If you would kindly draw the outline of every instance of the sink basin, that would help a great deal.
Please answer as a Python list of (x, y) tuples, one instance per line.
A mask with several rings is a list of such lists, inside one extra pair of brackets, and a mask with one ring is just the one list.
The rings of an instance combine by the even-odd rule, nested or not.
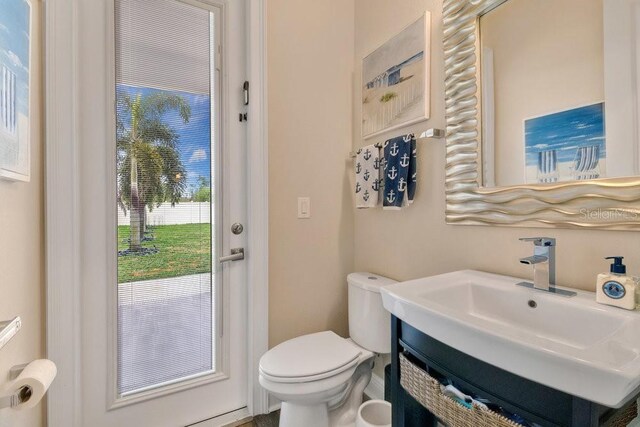
[(640, 388), (640, 313), (597, 304), (594, 293), (581, 291), (574, 297), (569, 298), (515, 285), (523, 279), (470, 270), (466, 270), (393, 284), (382, 289), (383, 306), (395, 316), (426, 334), (464, 353), (515, 374), (567, 393), (610, 407), (620, 407), (635, 395)]

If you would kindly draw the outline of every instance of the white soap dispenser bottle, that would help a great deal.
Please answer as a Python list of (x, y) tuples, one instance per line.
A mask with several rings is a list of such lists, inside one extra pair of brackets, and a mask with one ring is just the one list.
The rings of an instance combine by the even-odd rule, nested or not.
[(615, 306), (629, 310), (636, 309), (636, 290), (638, 283), (636, 279), (626, 275), (626, 266), (622, 263), (623, 257), (616, 256), (604, 258), (614, 260), (611, 265), (609, 273), (602, 273), (597, 276), (596, 301), (599, 303)]

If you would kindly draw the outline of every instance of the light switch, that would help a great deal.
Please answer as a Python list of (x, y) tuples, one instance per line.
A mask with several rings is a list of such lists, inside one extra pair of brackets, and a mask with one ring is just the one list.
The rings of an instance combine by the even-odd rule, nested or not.
[(299, 219), (303, 219), (310, 218), (311, 216), (311, 211), (310, 198), (308, 197), (299, 197), (298, 200), (298, 217)]

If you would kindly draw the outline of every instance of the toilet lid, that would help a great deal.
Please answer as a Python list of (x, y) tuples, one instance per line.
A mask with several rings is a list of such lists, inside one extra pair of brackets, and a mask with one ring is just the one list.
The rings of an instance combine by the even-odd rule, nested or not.
[(268, 351), (260, 360), (260, 371), (273, 380), (285, 382), (292, 382), (325, 378), (341, 372), (356, 364), (361, 353), (361, 349), (330, 331), (326, 331), (297, 337), (282, 343)]

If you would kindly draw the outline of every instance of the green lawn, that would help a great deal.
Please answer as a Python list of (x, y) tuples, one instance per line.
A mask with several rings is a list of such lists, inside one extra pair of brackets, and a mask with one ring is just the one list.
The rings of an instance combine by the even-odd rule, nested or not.
[[(184, 225), (168, 225), (151, 227), (151, 233), (155, 238), (151, 241), (142, 242), (144, 247), (157, 247), (159, 253), (141, 256), (118, 256), (118, 283), (180, 276), (211, 271), (211, 243), (210, 224), (186, 224)], [(118, 226), (118, 250), (128, 249), (129, 226)]]

